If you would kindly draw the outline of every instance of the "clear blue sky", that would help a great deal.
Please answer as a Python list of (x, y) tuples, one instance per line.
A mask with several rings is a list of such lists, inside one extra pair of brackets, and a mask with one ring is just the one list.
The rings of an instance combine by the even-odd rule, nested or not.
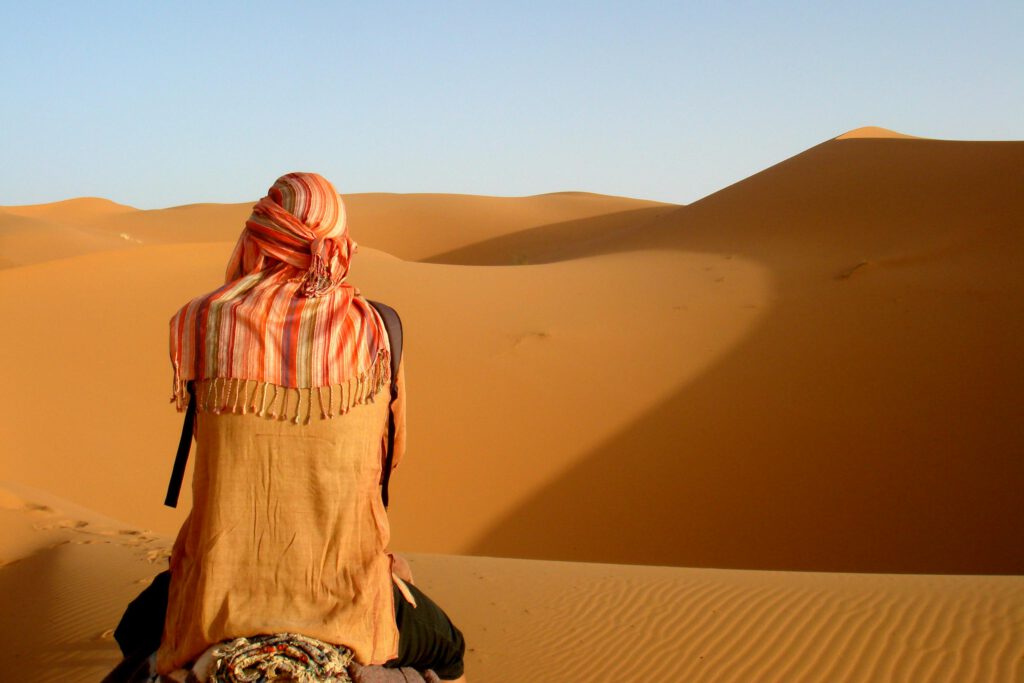
[(689, 203), (855, 126), (877, 125), (925, 137), (985, 140), (1024, 140), (1024, 1), (926, 2), (514, 2), (75, 2), (3, 2), (0, 77), (0, 205), (44, 202), (78, 196), (101, 196), (145, 209), (204, 201), (250, 201), (262, 196), (275, 177), (290, 170), (316, 170), (334, 181), (340, 192), (445, 192), (511, 196), (577, 190)]

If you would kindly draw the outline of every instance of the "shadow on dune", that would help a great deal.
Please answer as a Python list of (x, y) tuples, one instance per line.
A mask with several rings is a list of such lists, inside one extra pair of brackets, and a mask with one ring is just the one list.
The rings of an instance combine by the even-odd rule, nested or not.
[(743, 255), (771, 268), (778, 293), (762, 324), (711, 369), (580, 461), (484, 533), (468, 549), (472, 554), (586, 561), (783, 570), (940, 573), (1024, 573), (1024, 545), (1019, 542), (1019, 522), (1024, 516), (1024, 420), (1020, 419), (1019, 391), (1024, 385), (1024, 286), (1015, 265), (1024, 257), (1023, 202), (1019, 190), (1024, 182), (1024, 144), (865, 139), (826, 142), (689, 206), (677, 210), (630, 239), (600, 243), (597, 252), (652, 248)]
[[(85, 625), (95, 620), (94, 612), (100, 613), (118, 609), (106, 605), (110, 598), (110, 578), (94, 571), (76, 571), (66, 565), (74, 560), (64, 554), (65, 544), (37, 551), (30, 556), (0, 569), (0, 620), (5, 626), (5, 650), (10, 656), (2, 676), (4, 680), (45, 681), (65, 681), (91, 671), (95, 681), (101, 679), (116, 663), (120, 653), (110, 638), (98, 631), (94, 633), (84, 632)], [(118, 617), (111, 615), (109, 627), (115, 627)]]
[(582, 253), (599, 253), (605, 244), (624, 236), (628, 239), (645, 226), (679, 208), (679, 205), (664, 205), (610, 213), (557, 223), (538, 226), (479, 242), (421, 259), (424, 263), (462, 265), (523, 265), (549, 263), (578, 257)]

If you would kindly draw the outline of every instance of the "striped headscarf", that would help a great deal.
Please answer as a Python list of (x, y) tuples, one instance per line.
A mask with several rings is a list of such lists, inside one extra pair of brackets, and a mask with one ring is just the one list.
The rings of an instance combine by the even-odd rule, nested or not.
[[(198, 408), (211, 411), (252, 412), (299, 420), (299, 402), (304, 389), (308, 406), (304, 416), (308, 420), (315, 391), (323, 417), (345, 412), (353, 405), (370, 400), (389, 379), (390, 363), (386, 330), (376, 311), (346, 279), (350, 261), (358, 246), (348, 235), (344, 205), (330, 182), (314, 173), (290, 173), (279, 178), (264, 197), (256, 203), (228, 263), (225, 286), (192, 300), (178, 311), (170, 320), (170, 349), (174, 372), (174, 400), (180, 411), (187, 405), (187, 380), (212, 380), (198, 398)], [(294, 413), (289, 409), (288, 390), (298, 394)], [(284, 392), (280, 410), (276, 408), (278, 392)]]

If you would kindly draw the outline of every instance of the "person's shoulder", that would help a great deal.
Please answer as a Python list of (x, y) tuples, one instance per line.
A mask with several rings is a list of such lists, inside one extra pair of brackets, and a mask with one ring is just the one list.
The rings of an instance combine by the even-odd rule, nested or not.
[(210, 293), (206, 293), (197, 296), (191, 299), (179, 307), (171, 317), (172, 324), (203, 303), (210, 295)]
[(228, 285), (223, 285), (215, 289), (199, 294), (181, 305), (171, 317), (171, 323), (176, 324), (183, 318), (200, 314), (201, 309), (223, 297), (224, 292)]

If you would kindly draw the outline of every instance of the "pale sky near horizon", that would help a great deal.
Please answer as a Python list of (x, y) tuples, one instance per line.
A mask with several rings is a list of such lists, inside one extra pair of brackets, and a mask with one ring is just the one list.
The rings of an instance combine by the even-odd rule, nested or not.
[(571, 190), (689, 203), (852, 128), (873, 124), (916, 136), (976, 140), (1024, 140), (1024, 2), (645, 2), (548, 2), (91, 2), (3, 3), (4, 39), (0, 44), (0, 205), (40, 203), (80, 196), (98, 196), (145, 209), (199, 202), (254, 202), (280, 174), (295, 170), (317, 171), (332, 180), (340, 192), (435, 192), (515, 196)]

